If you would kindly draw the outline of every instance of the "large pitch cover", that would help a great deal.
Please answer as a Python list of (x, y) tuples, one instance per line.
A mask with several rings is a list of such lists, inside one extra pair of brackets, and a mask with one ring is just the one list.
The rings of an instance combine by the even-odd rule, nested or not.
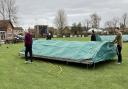
[[(92, 63), (96, 63), (102, 61), (109, 60), (113, 59), (116, 55), (116, 49), (115, 45), (111, 42), (93, 42), (91, 41), (87, 42), (71, 41), (65, 41), (49, 40), (37, 40), (33, 41), (33, 48), (32, 46), (33, 53), (33, 57), (46, 58), (56, 60), (71, 62), (84, 63), (90, 62)], [(20, 54), (24, 54), (24, 48), (23, 48), (20, 53)]]

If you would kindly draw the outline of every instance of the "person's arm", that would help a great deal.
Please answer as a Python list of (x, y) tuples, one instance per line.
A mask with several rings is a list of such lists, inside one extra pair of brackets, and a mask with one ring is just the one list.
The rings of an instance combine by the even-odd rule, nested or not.
[(32, 45), (33, 43), (33, 39), (31, 34)]
[(113, 43), (117, 43), (118, 37), (119, 39), (119, 34), (117, 34), (113, 42)]
[(92, 34), (91, 36), (91, 42), (92, 40)]
[(24, 40), (25, 47), (27, 45), (28, 37), (28, 35), (26, 33)]
[(26, 42), (26, 34), (24, 37), (24, 45)]

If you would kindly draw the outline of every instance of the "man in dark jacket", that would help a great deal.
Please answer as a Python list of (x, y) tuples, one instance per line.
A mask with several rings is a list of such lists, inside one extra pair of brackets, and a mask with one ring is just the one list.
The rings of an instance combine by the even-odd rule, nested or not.
[(92, 30), (91, 41), (96, 41), (96, 35), (94, 31), (95, 30)]
[(47, 40), (51, 40), (51, 33), (47, 33), (46, 41)]
[[(24, 44), (25, 42), (25, 59), (26, 59), (25, 63), (33, 63), (32, 62), (32, 34), (31, 36), (30, 32), (26, 32), (25, 35)], [(29, 57), (30, 61), (30, 62), (28, 60)], [(29, 52), (29, 56), (28, 58), (28, 54)]]

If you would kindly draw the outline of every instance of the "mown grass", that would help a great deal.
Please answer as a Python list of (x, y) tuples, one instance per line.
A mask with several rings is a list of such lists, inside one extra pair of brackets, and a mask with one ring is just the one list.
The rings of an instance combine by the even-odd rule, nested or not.
[[(2, 45), (0, 48), (0, 89), (127, 89), (128, 87), (128, 54), (128, 43), (124, 43), (123, 52), (123, 64), (119, 65), (116, 64), (116, 61), (111, 61), (97, 64), (95, 69), (91, 68), (87, 69), (86, 65), (68, 64), (60, 62), (43, 61), (35, 59), (34, 58), (34, 63), (30, 64), (25, 64), (24, 62), (24, 58), (21, 58), (18, 53), (22, 48), (24, 46), (23, 43), (18, 44)], [(88, 38), (61, 38), (61, 40), (71, 40), (86, 41), (90, 39)]]

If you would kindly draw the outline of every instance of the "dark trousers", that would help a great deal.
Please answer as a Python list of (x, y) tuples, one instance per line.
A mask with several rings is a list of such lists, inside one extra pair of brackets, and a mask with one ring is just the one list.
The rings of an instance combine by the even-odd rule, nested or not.
[[(26, 46), (25, 53), (25, 58), (27, 62), (28, 60), (29, 58), (32, 63), (32, 46)], [(28, 54), (29, 52), (29, 56), (28, 58)]]
[(121, 55), (122, 47), (119, 45), (117, 45), (117, 47), (118, 53), (117, 51), (118, 58), (118, 62), (120, 62), (121, 64), (122, 60), (122, 53)]
[(46, 40), (51, 40), (51, 36), (47, 36)]

